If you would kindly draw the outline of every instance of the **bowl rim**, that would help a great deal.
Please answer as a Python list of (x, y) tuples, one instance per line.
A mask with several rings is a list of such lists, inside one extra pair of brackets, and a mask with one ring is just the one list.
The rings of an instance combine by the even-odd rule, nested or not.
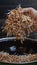
[[(9, 41), (16, 40), (16, 37), (2, 37), (4, 38), (0, 38), (0, 42)], [(37, 42), (37, 39), (34, 39), (25, 37), (25, 40), (29, 40), (32, 41)], [(20, 39), (19, 38), (19, 40), (20, 40)]]

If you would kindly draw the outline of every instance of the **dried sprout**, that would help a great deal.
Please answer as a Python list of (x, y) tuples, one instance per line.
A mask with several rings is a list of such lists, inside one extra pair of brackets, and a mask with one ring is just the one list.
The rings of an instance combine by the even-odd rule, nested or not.
[[(15, 39), (20, 39), (24, 40), (24, 37), (28, 37), (29, 36), (31, 32), (35, 31), (35, 27), (36, 28), (35, 26), (36, 26), (35, 23), (35, 22), (30, 16), (23, 14), (19, 13), (21, 12), (19, 11), (23, 9), (20, 7), (15, 9), (14, 9), (9, 12), (8, 15), (8, 16), (5, 22), (5, 26), (4, 26), (2, 31), (7, 33), (7, 36), (12, 36), (13, 35), (17, 38)], [(36, 30), (37, 30), (37, 29), (36, 29)]]

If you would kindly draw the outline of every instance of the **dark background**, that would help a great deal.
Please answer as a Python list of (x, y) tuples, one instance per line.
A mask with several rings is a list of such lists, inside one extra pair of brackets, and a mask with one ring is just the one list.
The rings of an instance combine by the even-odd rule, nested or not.
[(7, 11), (16, 7), (21, 3), (21, 6), (24, 7), (32, 7), (36, 9), (37, 9), (37, 0), (0, 0), (0, 18), (4, 18), (6, 14), (5, 13), (9, 12)]

